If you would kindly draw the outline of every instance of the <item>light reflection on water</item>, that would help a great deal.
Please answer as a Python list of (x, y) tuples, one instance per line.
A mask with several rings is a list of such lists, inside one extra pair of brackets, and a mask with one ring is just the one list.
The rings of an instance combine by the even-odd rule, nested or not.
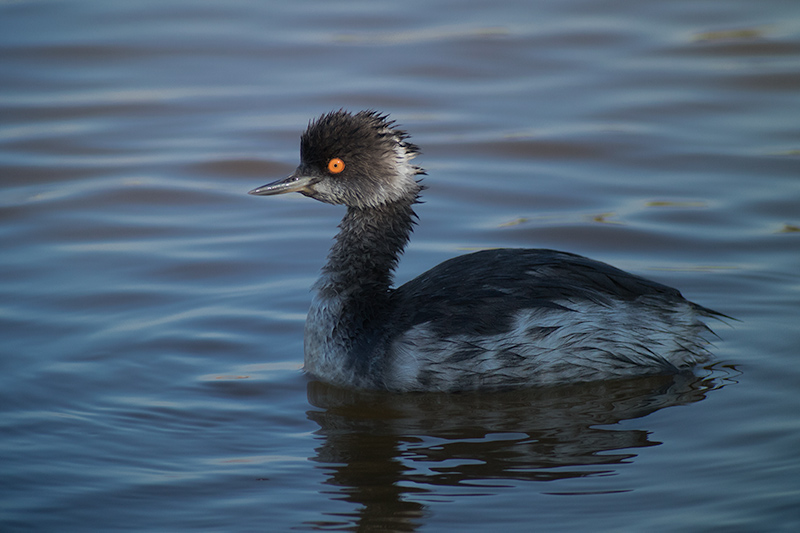
[[(778, 0), (756, 3), (602, 3), (578, 1), (545, 3), (377, 4), (199, 4), (187, 2), (66, 3), (8, 2), (0, 5), (0, 184), (0, 334), (0, 530), (364, 529), (427, 530), (545, 529), (788, 530), (800, 525), (797, 506), (800, 393), (797, 259), (800, 192), (797, 129), (800, 8)], [(428, 186), (412, 242), (397, 271), (400, 283), (464, 250), (503, 246), (556, 248), (581, 253), (672, 285), (693, 300), (738, 319), (714, 326), (716, 363), (692, 377), (657, 378), (487, 395), (387, 395), (338, 390), (301, 376), (302, 330), (311, 286), (343, 210), (296, 197), (265, 200), (246, 196), (247, 191), (295, 168), (298, 136), (310, 118), (339, 107), (389, 111), (422, 147)]]

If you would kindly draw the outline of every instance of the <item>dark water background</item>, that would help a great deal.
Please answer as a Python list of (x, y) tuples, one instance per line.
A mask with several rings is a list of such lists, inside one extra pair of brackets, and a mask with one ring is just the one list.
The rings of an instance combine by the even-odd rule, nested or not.
[[(800, 525), (800, 3), (794, 0), (660, 1), (609, 0), (336, 2), (162, 1), (4, 1), (0, 12), (0, 531), (286, 531), (290, 530), (501, 531), (798, 531)], [(343, 211), (301, 197), (255, 198), (245, 192), (292, 170), (298, 161), (298, 136), (310, 118), (339, 107), (389, 111), (423, 148), (428, 186), (419, 226), (397, 273), (401, 282), (455, 254), (482, 247), (549, 247), (581, 253), (678, 287), (687, 297), (740, 320), (717, 325), (716, 362), (692, 378), (658, 378), (498, 394), (392, 396), (335, 390), (302, 376), (302, 330), (309, 292)]]

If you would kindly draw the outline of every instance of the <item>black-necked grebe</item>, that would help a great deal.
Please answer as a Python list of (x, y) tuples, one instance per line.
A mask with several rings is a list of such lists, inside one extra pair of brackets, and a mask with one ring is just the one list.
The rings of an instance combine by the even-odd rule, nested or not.
[(314, 296), (305, 327), (305, 370), (323, 381), (343, 386), (398, 391), (451, 391), (611, 379), (686, 370), (709, 357), (703, 335), (710, 331), (701, 318), (721, 315), (684, 299), (677, 290), (578, 255), (543, 249), (499, 249), (482, 251), (450, 259), (400, 287), (392, 289), (393, 270), (409, 238), (416, 215), (412, 209), (423, 188), (418, 178), (425, 172), (410, 162), (420, 151), (386, 116), (370, 110), (352, 114), (341, 110), (326, 114), (310, 124), (301, 138), (301, 163), (291, 176), (250, 191), (256, 196), (297, 192), (326, 203), (347, 205), (347, 210), (319, 280), (313, 285)]

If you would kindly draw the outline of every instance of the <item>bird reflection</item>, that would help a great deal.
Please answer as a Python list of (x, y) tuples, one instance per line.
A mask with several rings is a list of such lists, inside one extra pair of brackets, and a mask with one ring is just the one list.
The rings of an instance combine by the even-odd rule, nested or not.
[(622, 421), (643, 417), (665, 407), (690, 404), (704, 399), (707, 393), (722, 386), (719, 378), (688, 375), (674, 375), (493, 393), (436, 394), (428, 393), (402, 395), (341, 389), (315, 380), (308, 384), (308, 399), (313, 407), (306, 415), (321, 427), (316, 433), (321, 442), (313, 459), (327, 475), (325, 492), (333, 499), (348, 501), (359, 506), (350, 514), (338, 514), (323, 522), (305, 524), (323, 529), (342, 527), (414, 531), (425, 522), (425, 496), (438, 497), (449, 487), (458, 488), (459, 494), (489, 494), (520, 481), (551, 481), (612, 473), (618, 465), (635, 459), (635, 449), (659, 445), (645, 429), (609, 427)]

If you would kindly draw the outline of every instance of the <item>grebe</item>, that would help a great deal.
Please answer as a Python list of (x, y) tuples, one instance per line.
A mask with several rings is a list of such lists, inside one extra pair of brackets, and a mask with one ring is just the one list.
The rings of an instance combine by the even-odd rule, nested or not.
[(424, 188), (419, 177), (426, 172), (410, 162), (420, 151), (388, 117), (375, 111), (349, 112), (343, 110), (327, 113), (311, 123), (301, 137), (301, 163), (291, 176), (249, 191), (264, 196), (296, 192), (326, 203), (348, 206), (319, 280), (313, 286), (314, 295), (304, 332), (305, 370), (325, 382), (347, 387), (396, 391), (456, 391), (599, 380), (684, 371), (710, 357), (703, 335), (711, 331), (700, 318), (723, 315), (688, 301), (677, 290), (578, 255), (545, 249), (492, 249), (450, 259), (398, 288), (392, 288), (393, 271), (408, 241), (416, 217), (413, 208)]

